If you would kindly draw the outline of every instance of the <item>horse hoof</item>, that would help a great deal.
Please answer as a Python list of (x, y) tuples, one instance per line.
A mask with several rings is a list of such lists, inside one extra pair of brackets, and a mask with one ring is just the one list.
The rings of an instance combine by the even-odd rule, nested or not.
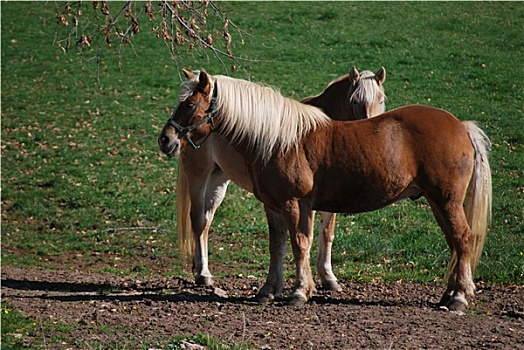
[(450, 312), (458, 313), (462, 315), (467, 306), (467, 304), (464, 304), (462, 301), (458, 300), (453, 300), (453, 299), (447, 304), (449, 305), (446, 305)]
[(438, 304), (439, 308), (445, 308), (447, 312), (447, 306), (446, 306), (449, 302), (450, 301), (452, 296), (446, 293), (442, 296), (442, 297)]
[(261, 295), (257, 294), (254, 299), (255, 301), (259, 303), (264, 304), (268, 303), (274, 300), (275, 298), (273, 294), (265, 295)]
[(256, 302), (263, 303), (267, 303), (272, 301), (275, 299), (275, 295), (270, 288), (267, 288), (263, 287), (263, 288), (259, 290), (254, 299)]
[(439, 310), (447, 311), (458, 314), (464, 314), (464, 311), (468, 305), (467, 300), (463, 297), (451, 297), (447, 298), (442, 298), (446, 300), (445, 304), (441, 302), (438, 306)]
[(210, 286), (214, 285), (213, 284), (213, 281), (212, 277), (208, 276), (206, 276), (198, 275), (197, 277), (196, 275), (195, 281), (197, 285)]
[(326, 281), (322, 282), (322, 288), (325, 290), (336, 292), (338, 292), (342, 291), (342, 287), (336, 282), (338, 281)]
[(288, 304), (291, 306), (296, 307), (303, 307), (307, 302), (307, 298), (306, 300), (305, 296), (300, 293), (294, 293), (294, 294), (290, 296)]

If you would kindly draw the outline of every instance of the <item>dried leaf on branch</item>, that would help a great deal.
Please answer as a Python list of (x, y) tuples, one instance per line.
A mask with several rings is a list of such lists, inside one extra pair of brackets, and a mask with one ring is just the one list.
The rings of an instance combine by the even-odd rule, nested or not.
[[(83, 54), (92, 53), (100, 65), (103, 49), (118, 45), (125, 45), (132, 44), (134, 36), (141, 34), (146, 35), (152, 32), (156, 38), (162, 39), (170, 50), (171, 56), (176, 64), (181, 57), (179, 48), (204, 52), (209, 52), (222, 63), (223, 67), (227, 71), (225, 59), (233, 61), (229, 68), (233, 70), (243, 66), (233, 52), (232, 45), (234, 38), (240, 38), (240, 44), (244, 43), (243, 32), (229, 20), (226, 14), (212, 1), (173, 1), (162, 0), (158, 1), (128, 1), (123, 4), (104, 1), (93, 1), (91, 6), (82, 1), (66, 2), (63, 6), (57, 5), (57, 11), (56, 16), (59, 27), (67, 27), (68, 31), (64, 38), (57, 43), (65, 52), (70, 49), (70, 43), (76, 43)], [(143, 26), (144, 21), (151, 22), (152, 30)], [(234, 35), (229, 31), (232, 27)]]

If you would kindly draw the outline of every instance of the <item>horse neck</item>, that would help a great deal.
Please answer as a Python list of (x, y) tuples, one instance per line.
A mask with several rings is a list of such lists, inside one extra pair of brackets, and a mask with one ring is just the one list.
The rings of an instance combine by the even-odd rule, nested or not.
[(227, 143), (228, 147), (232, 147), (233, 149), (234, 158), (236, 158), (239, 160), (244, 160), (248, 164), (253, 164), (258, 160), (253, 151), (252, 147), (249, 143), (249, 139), (245, 138), (235, 140), (232, 136), (233, 133), (225, 133), (219, 124), (216, 133), (215, 137), (214, 142), (219, 143), (222, 147), (223, 143)]
[(349, 97), (351, 93), (350, 89), (355, 90), (350, 84), (348, 76), (344, 76), (331, 83), (320, 95), (306, 98), (302, 102), (322, 109), (329, 117), (335, 120), (355, 120), (354, 114), (349, 102)]

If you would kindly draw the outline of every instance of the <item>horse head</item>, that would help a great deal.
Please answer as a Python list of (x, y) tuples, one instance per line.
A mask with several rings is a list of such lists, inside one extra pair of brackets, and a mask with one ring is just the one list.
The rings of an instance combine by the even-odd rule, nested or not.
[(351, 85), (349, 92), (349, 100), (356, 120), (357, 119), (366, 119), (381, 114), (385, 112), (385, 95), (383, 85), (386, 78), (386, 72), (384, 67), (381, 67), (375, 74), (370, 71), (364, 71), (360, 74), (356, 68), (357, 67), (352, 67), (349, 73), (349, 78)]
[(181, 86), (180, 101), (172, 115), (168, 120), (163, 128), (158, 140), (161, 151), (170, 157), (177, 156), (188, 144), (197, 150), (205, 141), (214, 130), (214, 121), (215, 103), (217, 88), (212, 85), (210, 76), (203, 70), (196, 75), (188, 71), (182, 70), (187, 79)]

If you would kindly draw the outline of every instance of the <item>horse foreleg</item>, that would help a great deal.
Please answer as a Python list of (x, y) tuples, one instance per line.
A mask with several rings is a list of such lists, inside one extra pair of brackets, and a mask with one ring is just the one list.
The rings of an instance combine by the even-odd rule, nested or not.
[(195, 250), (194, 263), (195, 283), (208, 286), (213, 284), (213, 280), (208, 265), (208, 236), (210, 227), (216, 210), (221, 203), (225, 195), (229, 181), (222, 172), (215, 171), (208, 179), (207, 184), (204, 188), (206, 193), (202, 193), (203, 189), (198, 187), (193, 191), (191, 200), (192, 204), (191, 211), (191, 217), (192, 225), (195, 241)]
[(313, 225), (314, 213), (309, 206), (296, 200), (291, 200), (284, 205), (284, 216), (289, 229), (291, 244), (296, 266), (295, 286), (290, 298), (290, 305), (303, 305), (312, 296), (315, 290), (315, 286), (313, 280), (309, 261), (311, 244), (313, 237)]
[(211, 222), (206, 220), (206, 214), (196, 214), (192, 211), (191, 215), (194, 235), (195, 237), (195, 251), (193, 265), (193, 270), (195, 274), (195, 280), (196, 284), (208, 286), (213, 284), (212, 274), (210, 272), (208, 264), (208, 235), (209, 227)]
[(269, 233), (270, 263), (268, 275), (265, 283), (257, 294), (256, 299), (263, 302), (271, 300), (280, 295), (284, 287), (283, 268), (283, 259), (286, 252), (287, 232), (286, 222), (281, 214), (277, 213), (266, 206), (264, 207), (268, 223)]
[(439, 225), (444, 232), (446, 239), (451, 251), (452, 260), (448, 269), (448, 281), (447, 288), (439, 302), (439, 306), (451, 311), (463, 311), (468, 305), (466, 297), (474, 295), (475, 287), (472, 276), (472, 271), (470, 262), (471, 248), (472, 232), (467, 223), (466, 217), (461, 203), (454, 204), (448, 203), (446, 205), (440, 206), (428, 199), (436, 219)]
[(337, 291), (341, 291), (342, 289), (338, 283), (337, 279), (332, 270), (331, 257), (332, 244), (334, 239), (334, 234), (336, 215), (335, 213), (321, 212), (321, 218), (319, 230), (318, 247), (318, 251), (316, 263), (317, 269), (317, 273), (321, 281), (322, 287), (327, 290)]

